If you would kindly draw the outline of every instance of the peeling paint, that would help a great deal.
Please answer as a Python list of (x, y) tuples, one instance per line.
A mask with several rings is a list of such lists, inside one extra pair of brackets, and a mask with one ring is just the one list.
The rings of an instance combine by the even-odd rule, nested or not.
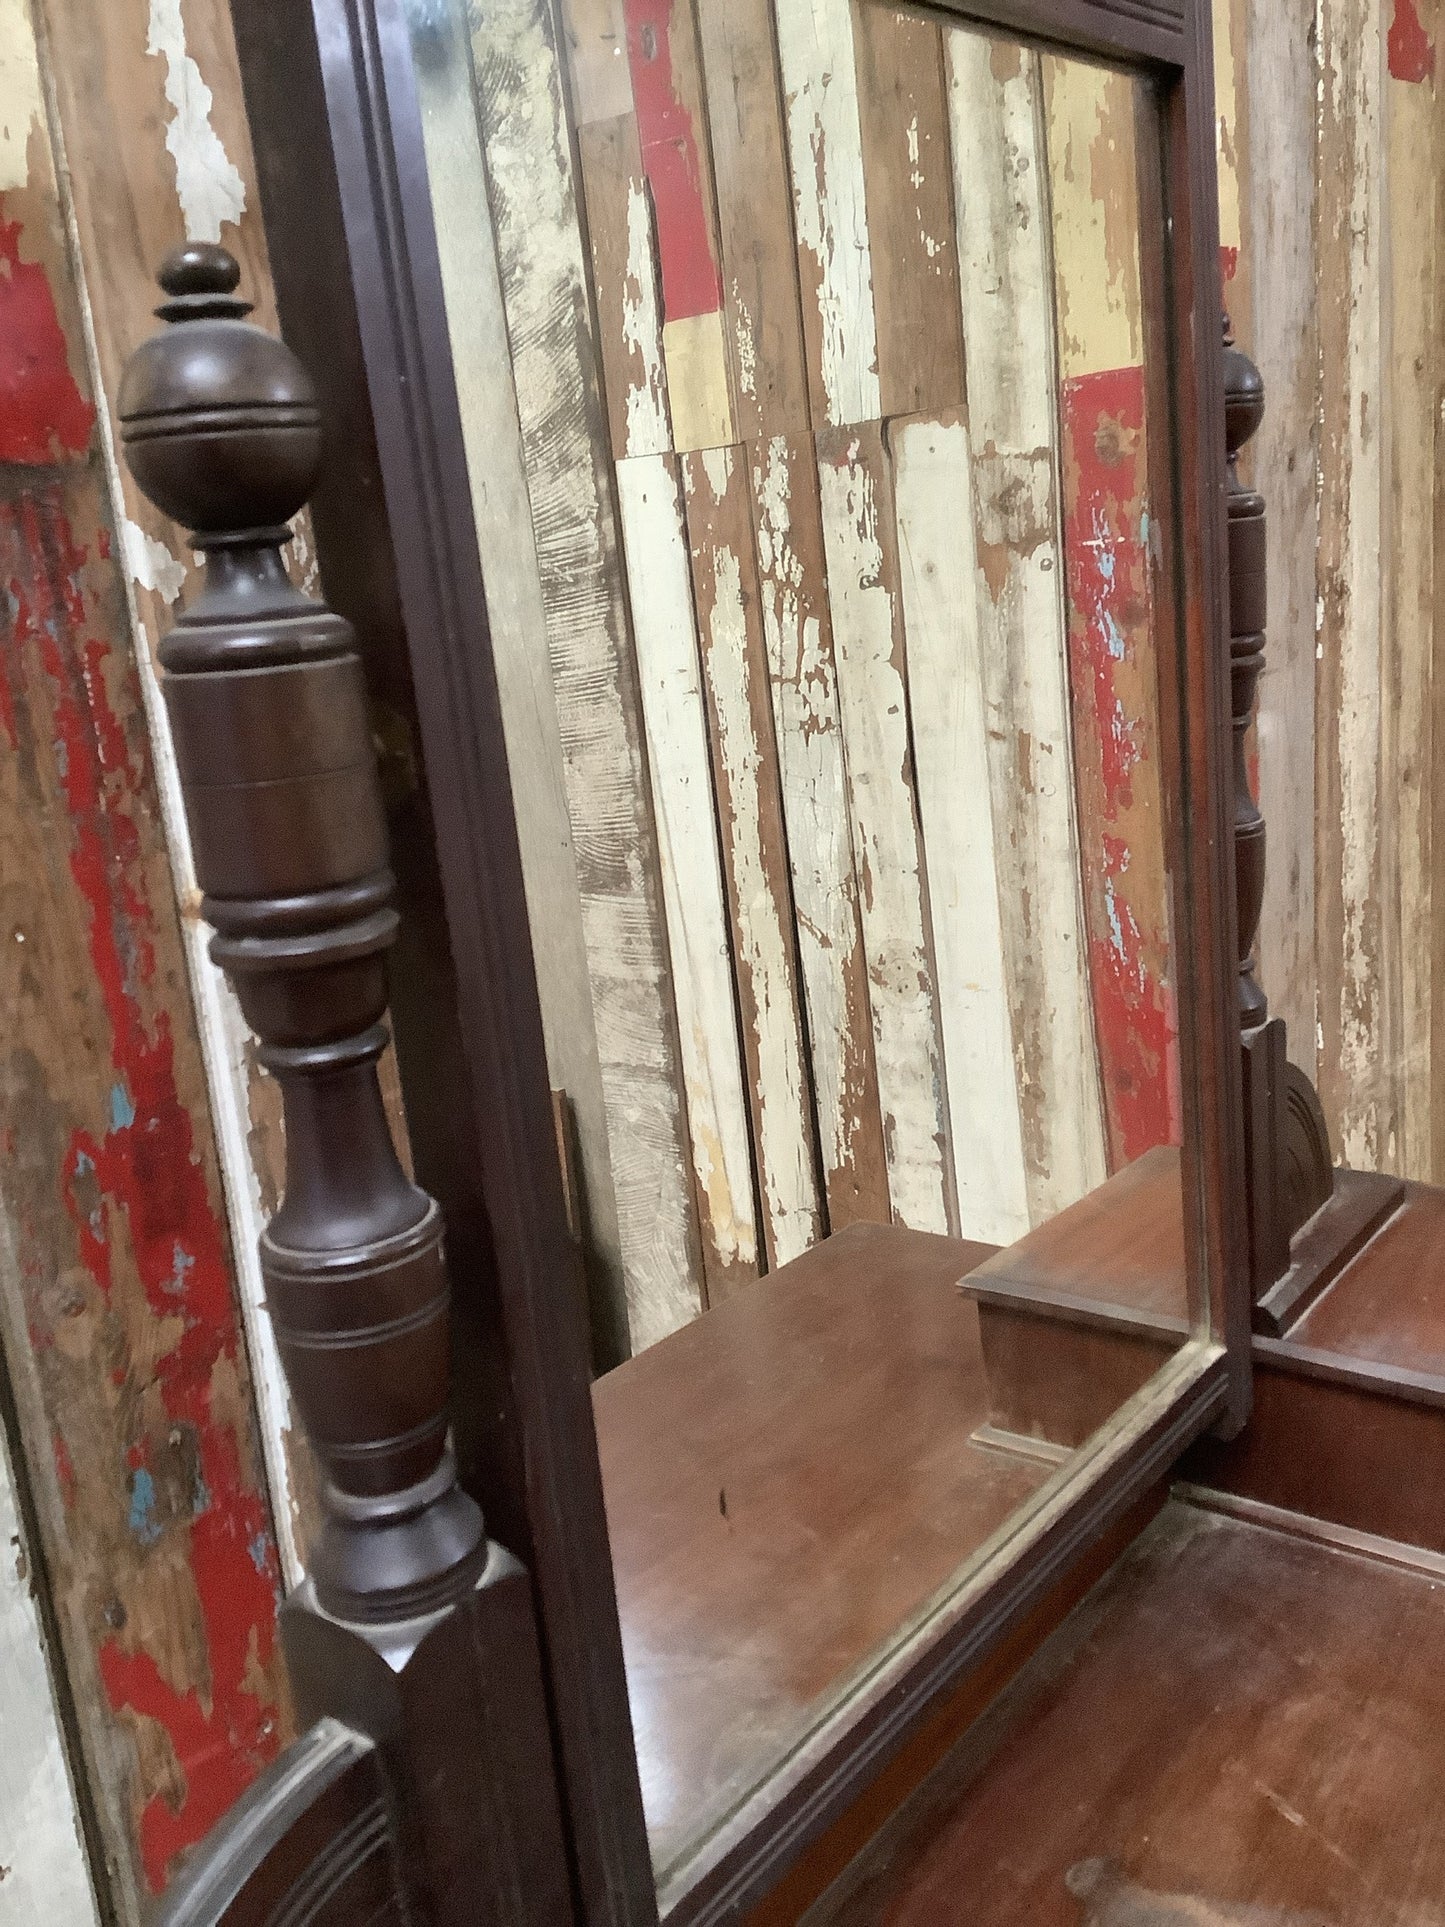
[(711, 220), (703, 186), (703, 166), (692, 115), (679, 93), (672, 41), (675, 19), (685, 33), (693, 31), (689, 10), (676, 6), (676, 0), (624, 0), (628, 54), (642, 155), (654, 209), (665, 322), (670, 323), (722, 309), (722, 283), (715, 252)]
[(44, 126), (44, 112), (41, 80), (26, 0), (0, 0), (0, 193), (26, 185), (28, 169), (28, 148), (33, 128)]
[(167, 605), (173, 604), (184, 586), (187, 575), (186, 565), (174, 556), (164, 543), (150, 535), (131, 519), (125, 518), (120, 525), (121, 542), (126, 567), (132, 580), (142, 589), (159, 594)]
[(1434, 77), (1436, 66), (1436, 48), (1420, 19), (1416, 0), (1394, 0), (1394, 10), (1388, 34), (1388, 61), (1391, 77), (1409, 83), (1420, 84)]
[(40, 466), (86, 451), (94, 423), (94, 409), (77, 386), (49, 280), (41, 263), (23, 258), (21, 222), (7, 220), (0, 202), (0, 462)]
[(187, 48), (181, 0), (151, 0), (147, 54), (166, 61), (165, 97), (173, 113), (166, 129), (165, 142), (175, 167), (176, 187), (188, 239), (219, 243), (224, 224), (238, 222), (246, 206), (245, 184), (210, 121), (213, 93)]

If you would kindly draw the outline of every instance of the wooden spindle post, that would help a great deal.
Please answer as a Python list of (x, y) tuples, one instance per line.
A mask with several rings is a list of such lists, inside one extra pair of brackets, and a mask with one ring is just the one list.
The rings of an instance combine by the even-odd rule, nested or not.
[(1237, 457), (1264, 418), (1264, 384), (1256, 364), (1238, 348), (1226, 316), (1224, 342), (1231, 676), (1234, 776), (1234, 825), (1239, 958), (1239, 1001), (1241, 1029), (1252, 1030), (1268, 1019), (1268, 1003), (1257, 977), (1255, 949), (1263, 903), (1266, 849), (1266, 823), (1255, 799), (1248, 769), (1248, 737), (1255, 710), (1259, 679), (1264, 666), (1267, 612), (1267, 513), (1263, 495), (1240, 482)]
[(322, 1473), (323, 1522), (305, 1585), (282, 1613), (293, 1686), (304, 1720), (336, 1716), (376, 1741), (392, 1775), (412, 1839), (419, 1905), (437, 1922), (569, 1920), (572, 1916), (529, 1584), (517, 1561), (488, 1539), (479, 1507), (459, 1488), (449, 1440), (449, 1292), (440, 1207), (403, 1173), (382, 1105), (376, 1065), (387, 1040), (385, 958), (398, 924), (361, 668), (349, 624), (290, 584), (281, 554), (320, 467), (321, 424), (309, 378), (284, 343), (246, 321), (236, 262), (220, 248), (194, 244), (172, 254), (161, 271), (163, 329), (132, 356), (119, 396), (123, 440), (130, 469), (149, 498), (190, 531), (207, 560), (206, 586), (161, 646), (164, 683), (214, 960), (227, 971), (285, 1100), (286, 1196), (260, 1241), (267, 1295), (290, 1388)]
[(1263, 423), (1265, 387), (1256, 364), (1237, 346), (1227, 314), (1224, 319), (1224, 358), (1236, 895), (1251, 1262), (1256, 1328), (1276, 1336), (1298, 1320), (1399, 1200), (1403, 1189), (1396, 1180), (1368, 1174), (1334, 1172), (1323, 1109), (1310, 1078), (1288, 1059), (1286, 1025), (1272, 1017), (1257, 973), (1256, 948), (1264, 899), (1267, 827), (1248, 775), (1248, 741), (1266, 656), (1267, 596), (1267, 515), (1264, 495), (1240, 481), (1238, 455)]

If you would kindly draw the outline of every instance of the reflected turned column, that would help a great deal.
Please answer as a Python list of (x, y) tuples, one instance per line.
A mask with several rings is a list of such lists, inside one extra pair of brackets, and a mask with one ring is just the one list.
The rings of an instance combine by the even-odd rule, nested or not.
[(119, 397), (126, 460), (148, 498), (189, 530), (207, 562), (205, 588), (161, 646), (164, 683), (213, 958), (227, 973), (285, 1099), (286, 1197), (260, 1239), (267, 1298), (290, 1388), (322, 1473), (323, 1521), (305, 1584), (283, 1610), (283, 1638), (302, 1720), (334, 1715), (379, 1742), (410, 1837), (418, 1906), (434, 1921), (557, 1921), (572, 1915), (529, 1583), (517, 1561), (487, 1538), (479, 1507), (459, 1488), (449, 1440), (449, 1291), (440, 1207), (402, 1171), (382, 1104), (376, 1065), (387, 1041), (385, 959), (398, 925), (362, 672), (349, 624), (289, 582), (282, 550), (315, 482), (322, 452), (319, 413), (308, 377), (284, 343), (248, 322), (236, 262), (219, 247), (189, 245), (163, 265), (162, 329), (131, 357)]

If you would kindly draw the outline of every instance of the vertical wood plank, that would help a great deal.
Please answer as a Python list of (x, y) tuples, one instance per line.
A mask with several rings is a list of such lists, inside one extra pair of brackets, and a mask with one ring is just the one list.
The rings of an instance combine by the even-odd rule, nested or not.
[(1134, 98), (1130, 76), (1047, 54), (1042, 60), (1059, 353), (1063, 518), (1073, 730), (1089, 972), (1111, 1166), (1118, 1168), (1159, 1144), (1180, 1142), (1180, 1087), (1161, 780), (1159, 697), (1151, 611), (1149, 517)]
[(148, 736), (77, 281), (27, 10), (11, 5), (1, 16), (0, 125), (24, 129), (19, 158), (8, 142), (0, 228), (0, 566), (9, 620), (0, 669), (0, 866), (4, 879), (0, 1063), (0, 1333), (84, 1757), (120, 1920), (138, 1922), (180, 1851), (200, 1840), (287, 1737), (275, 1614), (281, 1579), (262, 1475), (201, 1056)]
[(910, 755), (895, 514), (882, 428), (876, 424), (823, 432), (818, 439), (820, 493), (832, 608), (836, 672), (855, 860), (858, 869), (878, 1085), (893, 1220), (916, 1229), (946, 1232), (955, 1219), (931, 954)]
[(938, 411), (961, 405), (965, 397), (964, 360), (942, 28), (933, 20), (897, 10), (877, 0), (864, 0), (855, 16), (858, 97), (877, 334), (877, 361), (881, 411), (885, 417)]
[(746, 450), (734, 449), (691, 455), (682, 463), (694, 596), (712, 743), (716, 797), (736, 961), (736, 975), (766, 1254), (770, 1267), (802, 1254), (821, 1234), (817, 1168), (802, 1030), (791, 895), (753, 538)]
[(513, 797), (549, 1073), (553, 1089), (565, 1092), (578, 1155), (579, 1198), (597, 1353), (610, 1358), (625, 1348), (626, 1282), (575, 849), (565, 784), (560, 724), (549, 659), (546, 605), (528, 494), (520, 416), (465, 35), (458, 25), (448, 56), (418, 70), (418, 91), (431, 180), (453, 361)]
[(1435, 945), (1432, 783), (1444, 780), (1436, 768), (1435, 603), (1445, 586), (1435, 552), (1435, 462), (1440, 423), (1445, 316), (1439, 306), (1443, 244), (1436, 224), (1421, 220), (1421, 210), (1439, 206), (1445, 155), (1436, 37), (1445, 19), (1437, 0), (1395, 0), (1387, 41), (1384, 168), (1387, 185), (1388, 254), (1385, 451), (1387, 562), (1382, 791), (1397, 804), (1395, 859), (1398, 894), (1400, 1094), (1398, 1170), (1425, 1182), (1434, 1177), (1433, 1058), (1438, 1046), (1431, 979), (1441, 964)]
[[(473, 50), (487, 170), (573, 834), (633, 1342), (644, 1346), (695, 1315), (701, 1304), (700, 1267), (654, 830), (645, 789), (641, 715), (634, 677), (592, 336), (570, 152), (549, 7), (541, 0), (505, 0), (487, 9), (474, 34)], [(539, 142), (550, 157), (538, 167)]]
[(783, 2), (775, 6), (780, 66), (784, 92), (812, 416), (815, 425), (873, 422), (881, 412), (870, 239), (867, 217), (853, 32), (854, 0), (814, 0), (806, 6)]
[(737, 1022), (726, 897), (720, 860), (684, 509), (677, 464), (672, 457), (641, 457), (619, 464), (617, 474), (648, 750), (648, 771), (657, 830), (694, 1173), (698, 1196), (708, 1300), (713, 1303), (758, 1272), (747, 1092)]
[(630, 112), (605, 120), (577, 127), (579, 165), (585, 202), (604, 390), (613, 458), (666, 452), (672, 445), (658, 278), (649, 199), (634, 114)]
[(42, 1919), (73, 1927), (98, 1920), (64, 1738), (51, 1683), (51, 1671), (60, 1657), (48, 1650), (35, 1598), (39, 1579), (36, 1548), (28, 1544), (23, 1533), (5, 1438), (0, 1434), (0, 1677), (4, 1693), (5, 1742), (0, 1756), (0, 1927), (31, 1927)]
[[(115, 396), (125, 356), (153, 325), (156, 265), (183, 238), (222, 239), (236, 256), (260, 325), (275, 326), (274, 306), (228, 9), (216, 0), (112, 0), (42, 0), (36, 11), (45, 29), (73, 241), (84, 276), (82, 327), (96, 393)], [(280, 1107), (270, 1079), (261, 1071), (235, 997), (208, 956), (208, 931), (193, 913), (181, 925), (229, 1216), (252, 1376), (283, 1564), (288, 1584), (299, 1580), (314, 1514), (310, 1454), (293, 1418), (265, 1301), (256, 1248), (266, 1205), (280, 1194), (284, 1155)], [(108, 408), (101, 408), (98, 429), (133, 629), (136, 657), (176, 897), (189, 908), (198, 898), (169, 727), (155, 672), (155, 650), (176, 605), (195, 589), (200, 574), (186, 536), (143, 499), (115, 459)], [(302, 575), (308, 567), (303, 530), (294, 559)]]
[(940, 1033), (945, 1068), (959, 1236), (1009, 1244), (1031, 1229), (995, 854), (1002, 826), (994, 818), (981, 655), (971, 461), (967, 426), (960, 410), (943, 416), (894, 421), (890, 431), (919, 817), (938, 985)]
[(811, 437), (777, 437), (752, 449), (751, 482), (763, 625), (769, 663), (776, 742), (807, 1017), (811, 1072), (829, 1224), (834, 1231), (854, 1222), (889, 1222), (889, 1191), (869, 1007), (869, 994), (849, 813), (817, 469)]
[(599, 121), (609, 121), (633, 111), (632, 85), (627, 56), (626, 25), (623, 0), (561, 0), (561, 23), (566, 45), (566, 66), (569, 94), (576, 123), (581, 129)]
[(1385, 405), (1379, 269), (1384, 245), (1382, 93), (1385, 51), (1382, 0), (1328, 0), (1321, 15), (1322, 100), (1320, 122), (1319, 254), (1320, 369), (1322, 410), (1317, 707), (1317, 935), (1320, 996), (1320, 1092), (1336, 1136), (1335, 1154), (1357, 1168), (1391, 1169), (1399, 1153), (1393, 1069), (1398, 1041), (1388, 1030), (1385, 849), (1381, 831), (1398, 806), (1381, 788), (1382, 414)]
[(717, 197), (725, 312), (733, 374), (735, 426), (739, 441), (801, 432), (808, 427), (809, 411), (789, 176), (786, 157), (771, 0), (698, 0), (699, 25)]
[(996, 819), (1003, 830), (997, 853), (1031, 1216), (1036, 1223), (1085, 1194), (1105, 1176), (1104, 1140), (1080, 890), (1070, 727), (1060, 510), (1057, 494), (1057, 366), (1038, 56), (1016, 45), (955, 28), (947, 36), (956, 199), (978, 539), (980, 621)]
[(652, 204), (662, 296), (663, 338), (675, 448), (690, 449), (729, 445), (735, 438), (717, 242), (717, 215), (693, 0), (623, 0), (629, 61), (642, 158)]
[(1268, 670), (1261, 682), (1257, 726), (1260, 806), (1266, 818), (1268, 843), (1265, 894), (1258, 951), (1261, 981), (1274, 1013), (1286, 1019), (1291, 1057), (1313, 1078), (1317, 1073), (1315, 727), (1319, 330), (1315, 220), (1317, 65), (1300, 54), (1312, 44), (1317, 0), (1279, 0), (1274, 6), (1250, 8), (1245, 66), (1248, 78), (1250, 153), (1243, 189), (1253, 322), (1240, 338), (1265, 374), (1267, 405), (1264, 422), (1249, 451), (1270, 516)]

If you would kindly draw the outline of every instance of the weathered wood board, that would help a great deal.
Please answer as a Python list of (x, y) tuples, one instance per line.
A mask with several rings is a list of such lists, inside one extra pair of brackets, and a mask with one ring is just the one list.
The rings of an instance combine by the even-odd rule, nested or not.
[(1036, 53), (955, 28), (946, 37), (974, 477), (981, 635), (995, 815), (1009, 826), (996, 845), (1031, 1219), (1037, 1224), (1102, 1182), (1106, 1168), (1080, 871), (1070, 715), (1062, 516), (1058, 493), (1058, 394), (1041, 73)]
[(1147, 467), (1134, 90), (1130, 76), (1047, 54), (1042, 62), (1059, 358), (1063, 529), (1073, 738), (1089, 974), (1111, 1167), (1117, 1169), (1157, 1145), (1180, 1142), (1180, 1083), (1161, 776), (1159, 694), (1154, 646), (1149, 531), (1151, 491)]
[(0, 1201), (9, 1256), (0, 1274), (0, 1327), (82, 1748), (119, 1918), (136, 1922), (178, 1853), (203, 1835), (287, 1736), (275, 1618), (280, 1582), (181, 929), (167, 850), (85, 337), (27, 15), (7, 6), (0, 123), (25, 135), (7, 146), (0, 232), (0, 573), (8, 618), (0, 671), (0, 816), (5, 1034), (0, 1044)]
[(735, 977), (767, 1264), (771, 1267), (798, 1256), (816, 1242), (822, 1228), (804, 1043), (786, 841), (773, 726), (768, 655), (758, 588), (746, 449), (720, 449), (687, 456), (682, 465), (695, 606), (713, 759), (715, 809), (721, 838), (735, 961)]
[(838, 702), (846, 749), (845, 771), (861, 908), (880, 1106), (893, 1219), (914, 1229), (946, 1232), (956, 1219), (936, 1007), (936, 984), (910, 751), (897, 533), (891, 475), (880, 425), (825, 431), (817, 437), (823, 530), (829, 576)]
[[(633, 1344), (646, 1345), (695, 1314), (702, 1304), (697, 1238), (655, 834), (644, 778), (642, 728), (600, 400), (572, 163), (550, 9), (542, 0), (508, 0), (487, 10), (474, 31), (474, 57), (487, 171), (577, 868)], [(677, 389), (669, 366), (669, 394), (676, 414)]]

